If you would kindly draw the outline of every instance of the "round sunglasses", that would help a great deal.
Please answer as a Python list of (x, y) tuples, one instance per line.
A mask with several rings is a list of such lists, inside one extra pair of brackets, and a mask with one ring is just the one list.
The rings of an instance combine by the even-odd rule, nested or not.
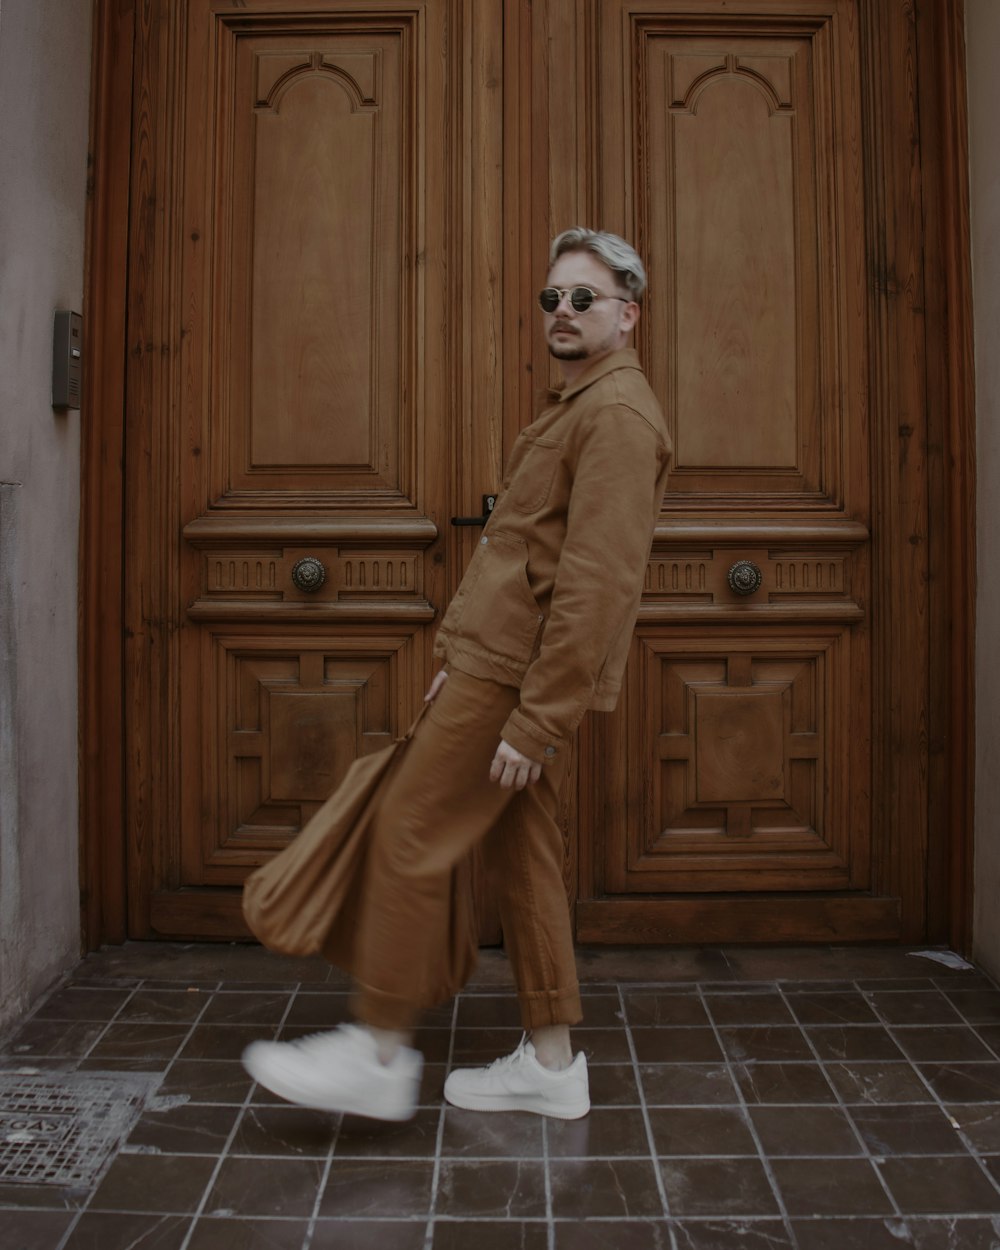
[(612, 299), (628, 303), (632, 301), (622, 297), (603, 295), (585, 286), (576, 286), (570, 289), (561, 289), (553, 287), (546, 287), (538, 294), (538, 304), (545, 313), (554, 313), (564, 297), (568, 297), (571, 306), (576, 313), (583, 313), (589, 310), (595, 301), (605, 299)]

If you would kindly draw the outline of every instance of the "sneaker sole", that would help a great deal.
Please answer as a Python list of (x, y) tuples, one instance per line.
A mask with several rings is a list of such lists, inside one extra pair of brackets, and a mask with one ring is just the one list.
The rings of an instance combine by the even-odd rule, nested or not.
[(445, 1099), (449, 1104), (461, 1109), (484, 1112), (521, 1111), (564, 1120), (573, 1120), (582, 1118), (588, 1114), (591, 1108), (589, 1099), (583, 1104), (560, 1106), (527, 1097), (519, 1098), (508, 1095), (462, 1095), (458, 1098), (445, 1091)]

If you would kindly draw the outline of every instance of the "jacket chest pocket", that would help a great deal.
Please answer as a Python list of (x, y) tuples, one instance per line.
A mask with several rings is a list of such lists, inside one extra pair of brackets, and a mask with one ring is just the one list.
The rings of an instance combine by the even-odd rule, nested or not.
[(563, 446), (559, 442), (538, 437), (528, 448), (511, 477), (506, 501), (518, 512), (529, 513), (540, 510), (548, 500), (563, 453)]

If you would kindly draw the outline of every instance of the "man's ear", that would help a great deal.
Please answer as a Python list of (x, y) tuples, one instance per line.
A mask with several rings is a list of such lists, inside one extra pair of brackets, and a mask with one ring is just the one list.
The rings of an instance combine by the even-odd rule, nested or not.
[(621, 305), (620, 322), (620, 328), (622, 332), (627, 333), (631, 331), (639, 320), (641, 310), (639, 304), (635, 302), (631, 302)]

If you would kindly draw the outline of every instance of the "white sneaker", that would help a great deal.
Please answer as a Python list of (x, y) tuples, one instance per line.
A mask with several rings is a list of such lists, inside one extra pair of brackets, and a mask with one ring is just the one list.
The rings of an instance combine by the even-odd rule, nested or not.
[(387, 1121), (404, 1121), (412, 1118), (416, 1110), (423, 1060), (419, 1052), (402, 1047), (389, 1065), (379, 1062), (375, 1040), (366, 1029), (353, 1025), (341, 1025), (336, 1031), (309, 1035), (290, 1042), (255, 1041), (246, 1048), (241, 1059), (245, 1068), (258, 1083), (288, 1101), (315, 1109), (350, 1113)]
[(513, 1053), (496, 1061), (486, 1068), (452, 1070), (445, 1083), (444, 1092), (446, 1100), (456, 1107), (479, 1111), (519, 1110), (570, 1120), (584, 1117), (590, 1110), (589, 1088), (586, 1057), (582, 1052), (578, 1053), (570, 1066), (561, 1070), (549, 1070), (538, 1062), (532, 1043), (525, 1037)]

